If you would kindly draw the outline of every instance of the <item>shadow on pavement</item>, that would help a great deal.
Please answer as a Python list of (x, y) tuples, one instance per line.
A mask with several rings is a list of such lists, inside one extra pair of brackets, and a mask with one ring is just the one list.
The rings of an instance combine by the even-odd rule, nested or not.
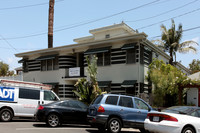
[[(104, 132), (96, 130), (91, 129), (87, 129), (85, 130), (89, 133), (110, 133), (108, 131), (104, 131)], [(139, 132), (127, 131), (122, 131), (119, 133), (137, 133)]]
[[(91, 126), (90, 125), (86, 125), (72, 124), (64, 124), (56, 128), (67, 128), (65, 127), (74, 128), (91, 128)], [(41, 123), (36, 123), (38, 124), (33, 124), (34, 127), (37, 127), (42, 128), (40, 127), (53, 128), (51, 127), (50, 127), (43, 123), (39, 124)]]

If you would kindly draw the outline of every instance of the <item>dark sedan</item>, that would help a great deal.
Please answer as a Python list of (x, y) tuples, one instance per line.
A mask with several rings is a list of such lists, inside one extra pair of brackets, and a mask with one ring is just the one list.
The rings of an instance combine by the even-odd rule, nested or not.
[(63, 123), (71, 123), (86, 124), (87, 122), (87, 110), (88, 106), (83, 103), (79, 101), (73, 100), (67, 100), (63, 101), (59, 101), (44, 105), (40, 105), (38, 108), (36, 115), (37, 120), (44, 122), (46, 122), (47, 125), (52, 127), (56, 127), (62, 124)]

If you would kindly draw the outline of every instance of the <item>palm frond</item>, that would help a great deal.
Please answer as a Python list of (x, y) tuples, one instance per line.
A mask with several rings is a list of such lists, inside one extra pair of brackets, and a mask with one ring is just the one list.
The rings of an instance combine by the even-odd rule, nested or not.
[(197, 42), (193, 41), (184, 41), (186, 42), (181, 42), (183, 43), (179, 44), (180, 46), (178, 47), (182, 47), (180, 48), (193, 45), (194, 47), (194, 45), (198, 46), (199, 44)]
[(180, 48), (179, 47), (178, 52), (182, 53), (186, 53), (190, 52), (197, 53), (197, 49), (195, 47), (189, 46), (190, 47)]

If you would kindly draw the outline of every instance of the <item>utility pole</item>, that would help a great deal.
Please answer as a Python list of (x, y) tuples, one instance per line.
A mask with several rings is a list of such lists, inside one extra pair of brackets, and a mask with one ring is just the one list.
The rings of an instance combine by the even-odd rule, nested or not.
[(52, 48), (53, 46), (53, 29), (54, 15), (54, 8), (55, 0), (49, 0), (49, 14), (48, 29), (48, 48)]

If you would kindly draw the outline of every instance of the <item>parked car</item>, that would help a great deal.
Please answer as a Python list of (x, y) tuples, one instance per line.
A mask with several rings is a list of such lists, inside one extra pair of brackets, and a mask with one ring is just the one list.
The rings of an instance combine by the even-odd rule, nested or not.
[[(35, 86), (31, 84), (35, 84), (38, 86), (36, 83), (24, 82), (19, 82), (19, 85), (22, 85), (21, 87), (16, 87), (15, 85), (11, 86), (9, 85), (6, 86), (0, 85), (0, 120), (6, 122), (11, 121), (13, 117), (34, 117), (34, 115), (36, 111), (39, 104), (43, 104), (52, 102), (60, 100), (59, 98), (53, 91), (39, 88), (33, 88)], [(27, 84), (25, 85), (27, 86), (23, 87), (23, 84)]]
[(87, 110), (88, 106), (81, 102), (76, 100), (64, 100), (66, 101), (61, 101), (50, 103), (51, 104), (41, 105), (39, 106), (36, 115), (36, 119), (43, 122), (46, 122), (47, 125), (52, 127), (56, 127), (62, 124), (63, 123), (87, 123)]
[(152, 107), (147, 103), (143, 100), (139, 98), (131, 96), (112, 94), (102, 94), (104, 95), (99, 95), (92, 103), (89, 107), (88, 111), (88, 115), (87, 115), (89, 123), (93, 126), (98, 128), (99, 130), (103, 130), (108, 129), (108, 131), (112, 133), (116, 133), (120, 132), (122, 127), (125, 128), (137, 128), (141, 130), (143, 132), (145, 132), (144, 127), (144, 121), (147, 116), (147, 113), (152, 110)]
[(161, 111), (162, 112), (150, 112), (145, 120), (145, 129), (149, 131), (150, 132), (169, 133), (199, 133), (200, 131), (199, 129), (200, 125), (200, 109), (199, 107), (187, 106), (174, 106), (172, 107), (171, 107)]

